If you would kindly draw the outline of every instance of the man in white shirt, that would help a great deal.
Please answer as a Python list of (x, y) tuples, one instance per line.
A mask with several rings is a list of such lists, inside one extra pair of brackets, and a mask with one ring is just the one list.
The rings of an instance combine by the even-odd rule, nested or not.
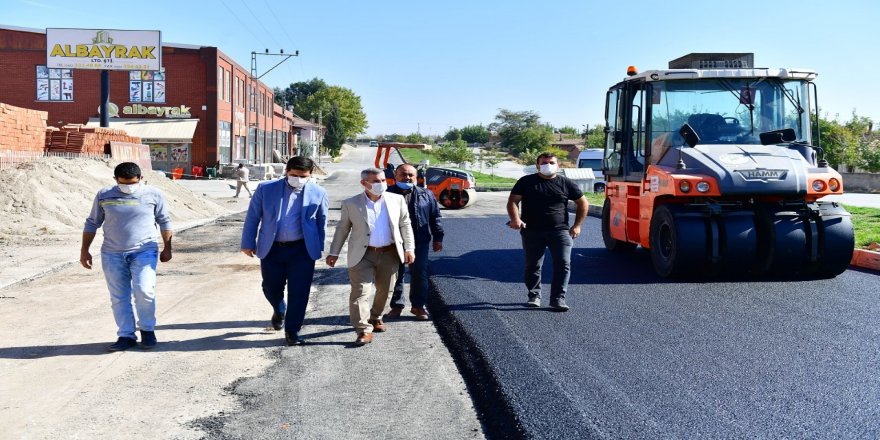
[[(340, 219), (337, 225), (326, 262), (331, 268), (335, 266), (344, 243), (349, 237), (348, 256), (349, 274), (351, 286), (350, 301), (350, 320), (357, 333), (356, 347), (372, 342), (374, 332), (382, 332), (386, 330), (382, 317), (401, 263), (409, 264), (415, 261), (415, 243), (405, 199), (399, 195), (386, 192), (387, 184), (383, 177), (383, 171), (377, 168), (368, 168), (361, 172), (361, 185), (365, 191), (342, 202)], [(371, 287), (375, 287), (375, 296), (371, 299)]]
[(239, 163), (238, 167), (235, 172), (237, 179), (236, 193), (234, 197), (237, 198), (239, 195), (242, 187), (247, 191), (250, 197), (254, 196), (248, 186), (249, 176), (249, 169), (243, 163)]

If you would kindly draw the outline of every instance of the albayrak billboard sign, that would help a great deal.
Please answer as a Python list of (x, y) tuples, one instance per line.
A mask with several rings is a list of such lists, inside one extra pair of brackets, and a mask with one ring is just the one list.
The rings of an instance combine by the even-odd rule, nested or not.
[(157, 71), (161, 70), (161, 31), (138, 30), (76, 29), (58, 28), (46, 28), (47, 42), (47, 68), (63, 68), (109, 70), (136, 70)]

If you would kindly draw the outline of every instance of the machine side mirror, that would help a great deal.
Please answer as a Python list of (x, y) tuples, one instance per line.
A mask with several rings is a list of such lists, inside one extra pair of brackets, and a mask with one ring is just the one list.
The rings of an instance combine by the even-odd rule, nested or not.
[(693, 148), (700, 142), (700, 138), (696, 132), (689, 124), (686, 123), (680, 128), (679, 133), (684, 140), (687, 145)]
[(760, 133), (759, 136), (762, 145), (767, 145), (778, 144), (788, 142), (792, 142), (796, 140), (796, 132), (791, 128), (783, 129)]

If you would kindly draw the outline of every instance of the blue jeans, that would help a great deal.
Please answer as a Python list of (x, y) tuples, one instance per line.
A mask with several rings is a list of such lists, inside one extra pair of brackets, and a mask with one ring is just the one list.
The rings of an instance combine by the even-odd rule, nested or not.
[[(411, 307), (424, 308), (427, 301), (428, 293), (428, 274), (427, 272), (429, 253), (431, 242), (416, 244), (415, 251), (415, 262), (409, 265), (410, 277), (410, 292), (409, 296)], [(406, 269), (406, 265), (400, 264), (398, 272), (398, 276), (394, 288), (391, 301), (391, 308), (396, 308), (401, 309), (405, 307), (403, 296), (403, 292), (404, 274)]]
[(117, 336), (136, 339), (135, 317), (132, 305), (132, 293), (137, 311), (137, 328), (146, 331), (154, 331), (156, 322), (155, 315), (155, 299), (156, 271), (158, 259), (158, 243), (150, 243), (138, 250), (120, 253), (101, 253), (103, 270), (110, 294), (113, 314), (118, 329)]
[(567, 229), (543, 231), (539, 230), (521, 229), (521, 235), (525, 258), (524, 279), (528, 292), (529, 297), (540, 297), (541, 287), (541, 276), (543, 260), (545, 255), (545, 249), (549, 248), (551, 257), (553, 261), (553, 278), (551, 284), (551, 300), (557, 298), (564, 298), (566, 293), (570, 275), (570, 264), (573, 241)]
[[(298, 334), (303, 323), (314, 273), (315, 262), (308, 254), (304, 240), (290, 247), (282, 247), (274, 244), (265, 258), (261, 259), (262, 287), (264, 295), (276, 313), (285, 314), (285, 332)], [(287, 287), (287, 304), (285, 304), (284, 297), (285, 283)]]

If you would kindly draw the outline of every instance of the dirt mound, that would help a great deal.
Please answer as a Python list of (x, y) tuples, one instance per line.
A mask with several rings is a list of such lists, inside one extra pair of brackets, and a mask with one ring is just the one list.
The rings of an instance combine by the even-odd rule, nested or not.
[[(39, 161), (21, 164), (16, 167), (0, 170), (0, 238), (7, 238), (27, 236), (34, 237), (81, 232), (98, 189), (113, 184), (113, 169), (117, 163), (108, 160), (45, 158)], [(169, 211), (173, 221), (185, 221), (201, 219), (229, 213), (227, 209), (194, 193), (157, 172), (144, 175), (144, 182), (163, 190), (169, 205)]]

